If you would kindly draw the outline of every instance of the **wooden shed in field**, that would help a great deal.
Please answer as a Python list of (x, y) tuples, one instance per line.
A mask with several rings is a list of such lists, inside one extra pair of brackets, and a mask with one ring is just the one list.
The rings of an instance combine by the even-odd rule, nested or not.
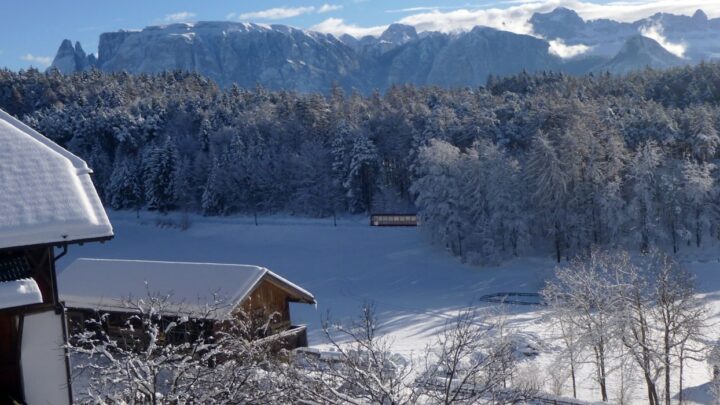
[(416, 213), (372, 213), (370, 219), (370, 226), (419, 226), (418, 217)]
[[(78, 259), (62, 272), (59, 278), (60, 299), (67, 310), (69, 327), (73, 331), (79, 331), (89, 317), (97, 318), (98, 313), (107, 314), (103, 325), (109, 335), (118, 337), (128, 332), (125, 324), (134, 311), (127, 303), (147, 297), (148, 293), (169, 296), (163, 316), (196, 318), (218, 322), (242, 315), (252, 324), (263, 326), (255, 329), (257, 339), (272, 336), (282, 339), (284, 348), (293, 348), (307, 346), (307, 332), (305, 326), (293, 324), (290, 311), (290, 303), (316, 304), (313, 295), (299, 286), (265, 268), (256, 266), (231, 264), (91, 259)], [(222, 304), (217, 309), (208, 312), (207, 307), (214, 307), (217, 300)], [(174, 337), (168, 336), (163, 339), (172, 342)]]
[(67, 252), (68, 245), (107, 240), (113, 236), (113, 231), (90, 177), (91, 171), (84, 161), (59, 146), (5, 112), (0, 111), (0, 217), (0, 403), (67, 404), (71, 402), (69, 367), (64, 347), (67, 338), (62, 308), (59, 304), (55, 262)]

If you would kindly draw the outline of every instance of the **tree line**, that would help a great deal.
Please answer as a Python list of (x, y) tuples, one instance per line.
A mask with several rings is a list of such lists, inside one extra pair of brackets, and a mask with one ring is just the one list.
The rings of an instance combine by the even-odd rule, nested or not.
[(606, 74), (575, 77), (558, 73), (522, 74), (505, 78), (490, 78), (485, 88), (452, 88), (399, 86), (367, 96), (335, 88), (326, 95), (232, 87), (224, 90), (198, 74), (173, 72), (145, 76), (91, 71), (66, 76), (53, 72), (0, 70), (0, 106), (87, 161), (94, 170), (94, 181), (105, 203), (115, 209), (185, 210), (210, 215), (276, 213), (328, 217), (343, 213), (418, 210), (425, 228), (439, 244), (471, 263), (495, 263), (535, 248), (552, 253), (559, 260), (587, 251), (591, 247), (630, 244), (645, 252), (655, 246), (674, 251), (720, 237), (716, 160), (718, 156), (718, 101), (720, 97), (720, 65), (703, 64), (664, 71), (648, 70), (621, 77)]

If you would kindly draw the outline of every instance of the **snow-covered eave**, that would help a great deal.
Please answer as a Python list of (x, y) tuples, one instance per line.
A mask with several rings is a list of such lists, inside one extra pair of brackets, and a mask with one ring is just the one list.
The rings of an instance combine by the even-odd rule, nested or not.
[[(63, 307), (68, 310), (90, 311), (100, 313), (120, 313), (125, 314), (140, 313), (139, 309), (125, 304), (125, 302), (115, 299), (108, 299), (80, 296), (78, 297), (66, 294), (60, 302)], [(209, 311), (206, 306), (195, 305), (175, 304), (173, 303), (163, 307), (162, 316), (179, 317), (187, 317), (190, 319), (205, 319), (219, 321), (229, 320), (232, 315), (232, 311), (227, 307), (218, 308), (213, 311)]]
[(38, 286), (35, 280), (31, 278), (0, 282), (0, 309), (7, 310), (43, 303), (42, 295)]
[(0, 242), (0, 252), (7, 251), (25, 249), (31, 249), (47, 247), (60, 247), (66, 245), (82, 245), (86, 243), (103, 243), (114, 238), (112, 234), (108, 236), (87, 237), (76, 239), (64, 239), (39, 243), (18, 244), (18, 239), (14, 238), (13, 241), (13, 245), (7, 246), (3, 246)]

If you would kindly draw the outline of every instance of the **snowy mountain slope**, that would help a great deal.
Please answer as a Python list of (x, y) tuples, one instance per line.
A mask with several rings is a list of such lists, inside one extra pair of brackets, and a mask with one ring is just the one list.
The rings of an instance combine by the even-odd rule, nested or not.
[(558, 70), (574, 74), (583, 74), (597, 69), (614, 58), (620, 59), (611, 63), (618, 73), (641, 69), (648, 65), (661, 67), (678, 65), (659, 51), (627, 45), (628, 41), (640, 34), (655, 41), (667, 51), (692, 63), (716, 58), (720, 53), (720, 19), (710, 19), (700, 10), (692, 17), (660, 13), (629, 24), (605, 19), (585, 21), (575, 11), (560, 7), (549, 13), (535, 13), (529, 21), (534, 35), (522, 35), (479, 26), (469, 31), (450, 34), (435, 32), (417, 32), (413, 26), (392, 23), (379, 37), (334, 36), (280, 25), (264, 25), (223, 21), (174, 24), (148, 27), (142, 30), (101, 33), (98, 58), (86, 54), (78, 42), (74, 48), (68, 39), (62, 42), (52, 66), (65, 74), (94, 67), (110, 72), (153, 73), (169, 70), (195, 71), (227, 87), (234, 83), (244, 87), (252, 87), (259, 84), (272, 89), (292, 89), (302, 91), (327, 91), (335, 82), (347, 89), (356, 88), (366, 93), (376, 88), (384, 89), (394, 84), (411, 83), (419, 85), (466, 86), (484, 85), (489, 75), (501, 76), (526, 71)]
[(720, 42), (717, 37), (720, 33), (720, 18), (711, 19), (700, 9), (692, 16), (677, 15), (661, 13), (630, 23), (602, 19), (585, 21), (574, 11), (567, 8), (560, 7), (548, 13), (536, 13), (529, 21), (537, 35), (550, 40), (562, 40), (565, 45), (584, 45), (589, 47), (586, 55), (613, 57), (631, 37), (641, 34), (660, 42), (678, 56), (687, 57), (689, 61), (696, 62), (717, 58), (720, 53)]
[(98, 67), (107, 71), (128, 71), (134, 73), (153, 73), (169, 70), (197, 71), (223, 85), (234, 83), (246, 87), (255, 86), (258, 82), (273, 88), (291, 88), (306, 91), (328, 88), (334, 80), (345, 86), (358, 86), (350, 73), (360, 68), (350, 49), (332, 36), (316, 33), (309, 33), (289, 27), (276, 25), (271, 26), (226, 22), (200, 22), (196, 24), (175, 24), (157, 27), (149, 27), (137, 32), (123, 32), (118, 35), (104, 34), (100, 38)]
[(608, 57), (612, 57), (618, 52), (627, 38), (637, 34), (637, 29), (631, 24), (618, 22), (605, 19), (585, 22), (575, 11), (560, 7), (548, 13), (535, 13), (529, 22), (533, 27), (533, 31), (538, 35), (549, 40), (561, 40), (568, 46), (584, 45), (589, 47), (588, 54)]
[[(244, 87), (253, 87), (258, 83), (271, 89), (293, 89), (303, 91), (326, 91), (333, 83), (367, 92), (374, 88), (385, 88), (396, 83), (455, 85), (484, 85), (489, 74), (500, 75), (518, 73), (523, 70), (536, 71), (559, 66), (559, 60), (548, 53), (548, 43), (533, 37), (479, 27), (472, 31), (457, 36), (437, 33), (420, 36), (411, 26), (392, 24), (379, 38), (369, 37), (355, 39), (344, 35), (342, 42), (331, 35), (305, 31), (282, 25), (270, 26), (229, 22), (200, 22), (195, 24), (175, 24), (151, 27), (138, 31), (124, 31), (101, 34), (98, 59), (92, 65), (104, 71), (126, 71), (132, 73), (153, 73), (169, 70), (197, 71), (226, 87), (234, 83)], [(90, 59), (71, 49), (70, 41), (65, 40), (60, 48), (52, 66), (63, 72), (85, 70), (90, 64)]]
[(679, 66), (687, 62), (669, 52), (658, 43), (651, 39), (640, 35), (636, 35), (628, 39), (616, 56), (609, 61), (598, 68), (599, 71), (609, 71), (615, 73), (627, 73), (637, 69), (639, 66), (643, 66), (658, 69), (664, 69)]

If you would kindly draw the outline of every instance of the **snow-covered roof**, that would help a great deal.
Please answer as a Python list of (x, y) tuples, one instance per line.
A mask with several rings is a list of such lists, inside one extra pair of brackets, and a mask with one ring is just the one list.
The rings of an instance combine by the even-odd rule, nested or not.
[(84, 161), (56, 144), (10, 115), (0, 110), (0, 197), (0, 248), (70, 242), (113, 237), (112, 228), (90, 177), (91, 171)]
[(145, 298), (149, 295), (169, 295), (167, 311), (189, 314), (204, 314), (208, 305), (212, 306), (218, 298), (224, 307), (222, 313), (210, 314), (209, 318), (224, 318), (247, 298), (262, 280), (267, 280), (287, 292), (294, 302), (315, 303), (313, 295), (307, 291), (263, 267), (247, 265), (229, 264), (96, 259), (77, 259), (58, 276), (58, 287), (60, 299), (67, 308), (73, 308), (112, 311), (128, 311), (127, 302)]
[(43, 302), (42, 296), (36, 281), (30, 278), (22, 279), (0, 282), (0, 309), (16, 307), (40, 303)]

